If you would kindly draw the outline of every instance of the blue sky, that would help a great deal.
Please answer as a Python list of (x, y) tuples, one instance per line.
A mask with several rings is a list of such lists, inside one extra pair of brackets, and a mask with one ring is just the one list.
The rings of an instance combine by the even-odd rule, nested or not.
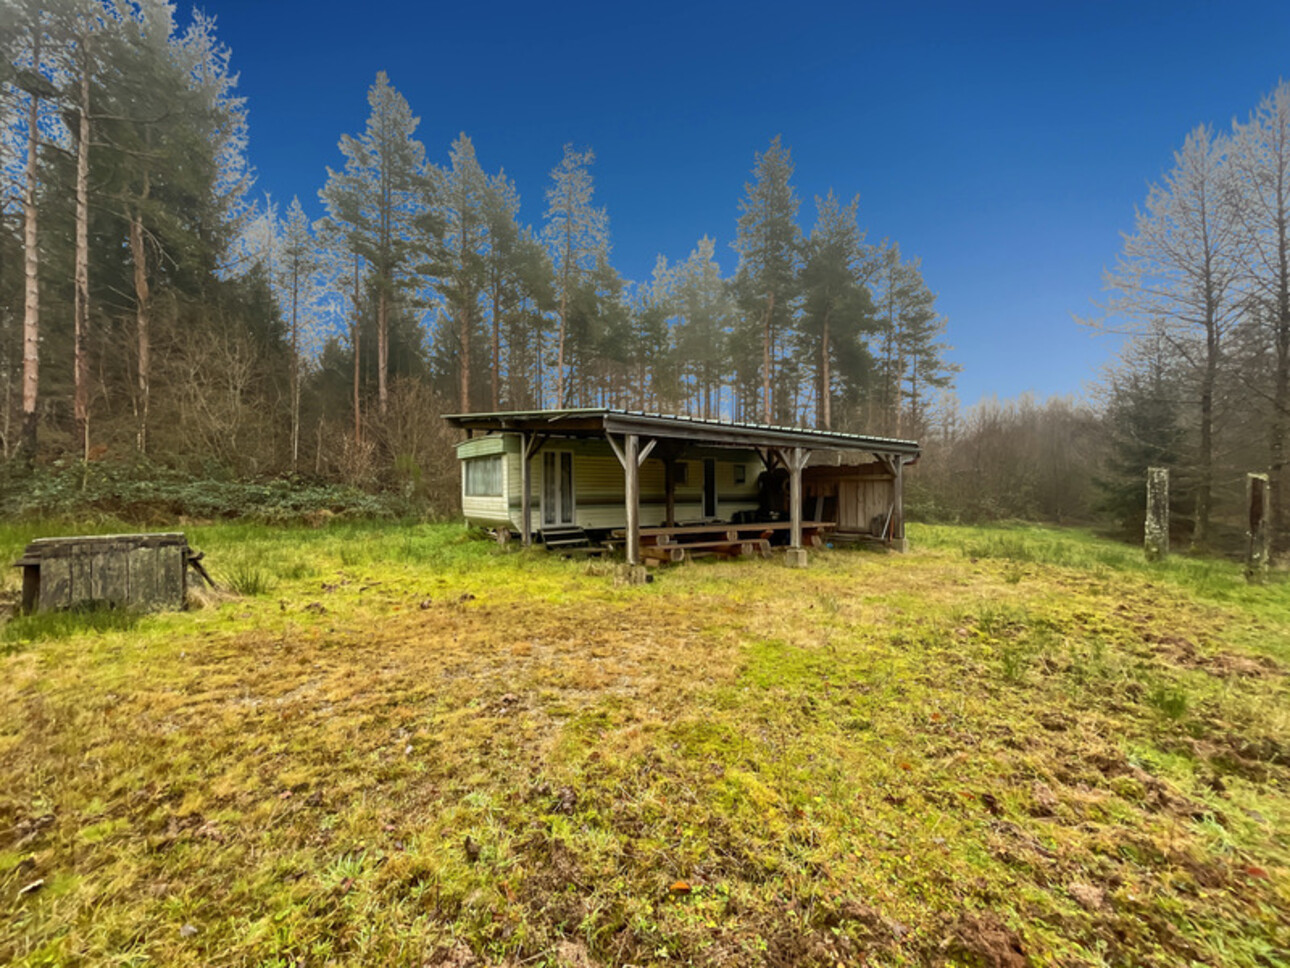
[(505, 168), (520, 187), (524, 221), (540, 223), (547, 177), (568, 141), (596, 150), (597, 201), (609, 209), (616, 267), (629, 278), (646, 279), (658, 253), (682, 260), (704, 233), (715, 237), (724, 271), (734, 270), (734, 219), (755, 155), (778, 133), (793, 152), (803, 228), (809, 232), (817, 193), (860, 194), (861, 221), (872, 241), (888, 236), (917, 257), (946, 317), (964, 405), (991, 395), (1083, 393), (1115, 346), (1074, 323), (1072, 316), (1096, 315), (1103, 267), (1112, 264), (1150, 183), (1161, 178), (1189, 129), (1206, 122), (1224, 130), (1290, 73), (1290, 3), (1190, 0), (1057, 3), (717, 3), (449, 4), (385, 0), (360, 5), (313, 0), (207, 0), (250, 102), (251, 157), (259, 172), (258, 188), (285, 203), (296, 194), (315, 216), (326, 166), (340, 167), (339, 135), (360, 131), (366, 116), (366, 91), (378, 70), (385, 70), (422, 120), (419, 135), (432, 159), (444, 163), (451, 140), (465, 130), (487, 169)]

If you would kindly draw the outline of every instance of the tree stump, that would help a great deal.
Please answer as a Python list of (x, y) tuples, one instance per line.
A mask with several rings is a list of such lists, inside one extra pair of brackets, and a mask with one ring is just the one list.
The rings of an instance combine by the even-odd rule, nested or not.
[(1169, 554), (1169, 470), (1163, 467), (1149, 467), (1147, 473), (1146, 514), (1144, 528), (1144, 548), (1145, 556), (1148, 561), (1160, 561)]

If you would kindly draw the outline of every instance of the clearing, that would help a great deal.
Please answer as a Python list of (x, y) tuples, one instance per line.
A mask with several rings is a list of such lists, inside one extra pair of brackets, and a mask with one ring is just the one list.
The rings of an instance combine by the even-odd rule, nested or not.
[[(453, 526), (333, 523), (317, 530), (234, 524), (186, 529), (215, 572), (243, 592), (196, 611), (140, 618), (111, 613), (19, 618), (0, 629), (0, 962), (22, 965), (981, 965), (1275, 966), (1290, 963), (1290, 583), (1247, 589), (1234, 564), (1178, 559), (1148, 568), (1138, 552), (1073, 531), (910, 527), (914, 551), (905, 557), (844, 550), (815, 554), (804, 572), (768, 560), (708, 561), (666, 569), (647, 587), (615, 587), (604, 566), (500, 549)], [(37, 528), (0, 528), (0, 551), (12, 560)]]

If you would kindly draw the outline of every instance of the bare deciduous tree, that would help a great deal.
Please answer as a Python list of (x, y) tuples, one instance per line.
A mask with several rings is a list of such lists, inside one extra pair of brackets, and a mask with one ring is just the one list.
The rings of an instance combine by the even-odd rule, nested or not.
[(1159, 333), (1187, 363), (1195, 378), (1198, 429), (1196, 503), (1193, 543), (1202, 548), (1210, 543), (1214, 464), (1215, 396), (1225, 341), (1241, 310), (1238, 286), (1241, 235), (1233, 204), (1233, 180), (1226, 141), (1202, 126), (1188, 135), (1163, 183), (1152, 186), (1144, 209), (1137, 213), (1134, 232), (1126, 236), (1116, 267), (1104, 279), (1111, 295), (1106, 307), (1111, 316), (1123, 320), (1128, 331), (1138, 334)]

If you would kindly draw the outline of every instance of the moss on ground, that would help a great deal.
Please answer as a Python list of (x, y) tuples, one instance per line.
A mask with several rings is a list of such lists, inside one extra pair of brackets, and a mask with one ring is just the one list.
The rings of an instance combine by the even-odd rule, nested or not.
[[(773, 561), (705, 562), (670, 568), (648, 587), (616, 587), (599, 566), (500, 549), (453, 526), (333, 524), (315, 530), (238, 524), (188, 529), (218, 577), (243, 591), (184, 614), (6, 626), (0, 653), (0, 961), (24, 965), (471, 965), (1280, 965), (1290, 960), (1290, 687), (1290, 584), (1247, 588), (1234, 564), (1177, 559), (1149, 568), (1136, 552), (1075, 531), (920, 527), (909, 556), (826, 551), (800, 572)], [(15, 554), (34, 529), (0, 529), (0, 553)]]

